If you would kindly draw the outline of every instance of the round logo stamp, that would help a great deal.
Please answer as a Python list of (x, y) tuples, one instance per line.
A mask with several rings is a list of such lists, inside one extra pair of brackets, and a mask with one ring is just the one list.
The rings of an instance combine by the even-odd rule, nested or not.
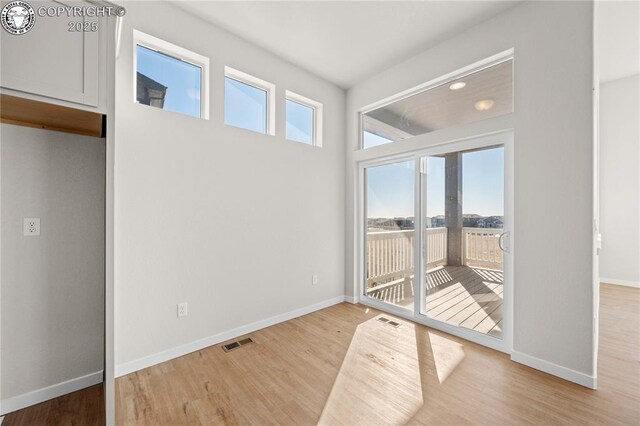
[(23, 1), (17, 0), (15, 1), (11, 1), (2, 8), (0, 20), (3, 28), (8, 32), (15, 35), (21, 35), (31, 30), (35, 23), (35, 12), (31, 5)]

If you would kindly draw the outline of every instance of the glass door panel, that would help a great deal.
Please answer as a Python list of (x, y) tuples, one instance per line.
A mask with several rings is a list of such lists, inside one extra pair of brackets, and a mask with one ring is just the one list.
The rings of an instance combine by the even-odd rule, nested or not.
[(365, 188), (366, 192), (365, 211), (365, 247), (364, 254), (365, 272), (364, 295), (382, 302), (413, 311), (414, 301), (414, 239), (415, 235), (414, 214), (415, 160), (400, 162), (365, 168)]
[(504, 148), (499, 146), (469, 151), (461, 151), (429, 156), (422, 159), (427, 168), (422, 180), (422, 204), (424, 231), (423, 243), (425, 284), (420, 312), (434, 319), (502, 339), (503, 313), (503, 260), (500, 239), (503, 232), (504, 212)]

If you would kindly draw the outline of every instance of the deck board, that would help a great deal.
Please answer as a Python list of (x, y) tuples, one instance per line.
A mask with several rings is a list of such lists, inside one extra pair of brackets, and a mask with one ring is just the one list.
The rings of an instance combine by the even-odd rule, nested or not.
[[(488, 317), (483, 320), (483, 322), (479, 323), (475, 328), (475, 330), (492, 336), (501, 338), (502, 334), (503, 318), (502, 320), (503, 312), (503, 306), (502, 304), (494, 311), (493, 316), (495, 318)], [(498, 322), (495, 320), (499, 318)]]
[(497, 308), (502, 303), (502, 299), (493, 291), (500, 291), (497, 284), (494, 288), (488, 288), (486, 290), (481, 290), (465, 299), (460, 305), (467, 305), (460, 310), (461, 306), (458, 306), (451, 311), (455, 311), (454, 315), (445, 319), (448, 321), (462, 325), (478, 312), (487, 314), (481, 317), (478, 323)]
[[(425, 306), (427, 314), (436, 319), (496, 337), (502, 338), (503, 300), (503, 275), (501, 271), (477, 267), (461, 266), (444, 266), (428, 271), (426, 282), (426, 302)], [(412, 310), (414, 303), (413, 284), (413, 278), (368, 294), (373, 298)]]
[(437, 304), (437, 306), (429, 307), (429, 303), (427, 298), (427, 314), (434, 317), (447, 320), (453, 317), (457, 313), (465, 309), (469, 304), (473, 303), (474, 295), (478, 296), (494, 289), (496, 285), (490, 285), (494, 288), (488, 288), (481, 283), (474, 283), (473, 287), (465, 288), (456, 295)]
[(482, 281), (475, 278), (463, 280), (453, 285), (453, 291), (448, 291), (442, 294), (436, 293), (432, 295), (427, 295), (427, 311), (429, 311), (460, 297), (464, 298), (479, 291), (487, 287)]

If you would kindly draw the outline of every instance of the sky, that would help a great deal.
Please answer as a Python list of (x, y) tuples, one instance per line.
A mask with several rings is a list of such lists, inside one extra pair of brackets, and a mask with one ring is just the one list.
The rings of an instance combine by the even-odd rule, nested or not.
[(393, 142), (390, 140), (375, 134), (365, 131), (363, 133), (363, 148), (369, 148)]
[(260, 89), (227, 77), (225, 79), (225, 94), (224, 98), (225, 106), (224, 122), (226, 124), (251, 130), (262, 133), (266, 133), (267, 107), (267, 91)]
[(313, 144), (313, 133), (314, 109), (308, 106), (286, 99), (286, 138), (292, 140), (308, 144)]
[(200, 117), (201, 68), (196, 66), (146, 48), (141, 46), (137, 46), (137, 71), (167, 87), (165, 98), (164, 109), (178, 112), (193, 116)]
[[(463, 153), (462, 158), (463, 169), (462, 174), (463, 214), (478, 214), (482, 216), (503, 215), (504, 176), (503, 165), (504, 148), (492, 149)], [(367, 209), (368, 217), (414, 217), (414, 160), (404, 162), (367, 168)], [(431, 217), (444, 214), (444, 159), (439, 157), (427, 157), (427, 216)]]

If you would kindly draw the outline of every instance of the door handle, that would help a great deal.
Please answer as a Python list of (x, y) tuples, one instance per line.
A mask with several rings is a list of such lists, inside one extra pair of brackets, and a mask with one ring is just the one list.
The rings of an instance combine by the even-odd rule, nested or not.
[(498, 244), (501, 251), (509, 253), (508, 252), (510, 251), (507, 249), (505, 249), (505, 247), (503, 243), (503, 239), (505, 236), (507, 237), (511, 234), (507, 231), (500, 233), (498, 240)]

